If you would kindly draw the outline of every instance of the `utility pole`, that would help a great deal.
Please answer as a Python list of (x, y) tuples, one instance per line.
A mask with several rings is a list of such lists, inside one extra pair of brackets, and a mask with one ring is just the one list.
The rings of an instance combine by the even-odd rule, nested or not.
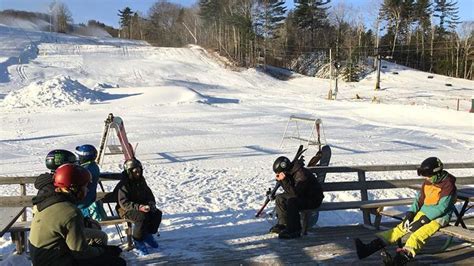
[(332, 75), (333, 73), (332, 68), (333, 64), (332, 59), (332, 49), (329, 49), (330, 66), (330, 86), (328, 94), (328, 100), (332, 100), (332, 83), (333, 75)]
[(379, 90), (380, 88), (380, 79), (381, 63), (381, 57), (379, 53), (377, 53), (376, 56), (376, 61), (377, 59), (376, 63), (377, 69), (376, 68), (377, 74), (376, 82), (375, 89), (375, 90)]
[(334, 67), (336, 71), (334, 72), (336, 72), (335, 77), (335, 87), (333, 97), (334, 95), (333, 99), (335, 100), (337, 96), (338, 90), (338, 77), (340, 65), (336, 60), (334, 63)]

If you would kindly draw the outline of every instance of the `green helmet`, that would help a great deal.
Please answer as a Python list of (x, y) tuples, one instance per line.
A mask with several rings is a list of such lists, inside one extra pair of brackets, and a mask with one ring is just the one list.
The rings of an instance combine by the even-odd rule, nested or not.
[(77, 163), (77, 158), (74, 153), (73, 153), (69, 151), (60, 149), (55, 149), (57, 150), (53, 150), (48, 153), (45, 159), (45, 164), (47, 168), (53, 171), (54, 171), (60, 166), (66, 163), (73, 163), (73, 164)]

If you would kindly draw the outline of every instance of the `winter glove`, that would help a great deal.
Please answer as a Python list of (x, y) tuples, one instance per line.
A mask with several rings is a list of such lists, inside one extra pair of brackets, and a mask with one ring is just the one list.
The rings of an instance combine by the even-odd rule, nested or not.
[(150, 206), (148, 205), (139, 205), (139, 211), (144, 212), (146, 213), (150, 211)]
[(410, 211), (408, 211), (402, 221), (403, 225), (403, 227), (407, 232), (409, 229), (410, 223), (412, 222), (415, 216), (415, 213)]
[(122, 251), (122, 249), (120, 247), (112, 245), (106, 245), (108, 246), (104, 246), (105, 250), (105, 252), (112, 256), (116, 257), (120, 256), (120, 255)]
[(423, 226), (431, 222), (431, 220), (427, 217), (424, 215), (423, 215), (416, 221), (410, 224), (410, 225), (408, 229), (412, 233), (416, 231)]
[(156, 204), (155, 202), (150, 201), (148, 204), (149, 208), (150, 206), (150, 211), (155, 212), (153, 211), (157, 211)]

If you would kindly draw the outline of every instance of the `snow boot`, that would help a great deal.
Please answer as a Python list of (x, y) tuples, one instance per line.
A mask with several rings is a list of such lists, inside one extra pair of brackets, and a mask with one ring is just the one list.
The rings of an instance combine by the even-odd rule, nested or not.
[(142, 241), (134, 240), (135, 249), (136, 249), (138, 257), (139, 256), (145, 256), (149, 254), (149, 253), (144, 241)]
[(147, 234), (143, 240), (143, 242), (152, 248), (156, 249), (157, 247), (158, 249), (159, 245), (155, 239), (153, 234)]
[(355, 238), (354, 240), (358, 257), (360, 259), (366, 258), (367, 257), (379, 250), (385, 247), (386, 245), (381, 239), (377, 238), (372, 241), (368, 244), (364, 244), (359, 238)]
[(270, 227), (269, 233), (274, 233), (278, 234), (282, 232), (285, 228), (286, 230), (286, 226), (281, 224), (278, 224), (274, 225), (271, 229)]
[(281, 231), (278, 236), (281, 239), (288, 239), (299, 238), (301, 235), (301, 230), (294, 231), (290, 231), (286, 229), (282, 231)]
[(414, 260), (415, 259), (411, 256), (410, 252), (405, 249), (401, 248), (397, 248), (396, 253), (397, 251), (397, 253), (393, 259), (393, 265), (396, 266), (402, 266), (407, 265), (407, 263)]

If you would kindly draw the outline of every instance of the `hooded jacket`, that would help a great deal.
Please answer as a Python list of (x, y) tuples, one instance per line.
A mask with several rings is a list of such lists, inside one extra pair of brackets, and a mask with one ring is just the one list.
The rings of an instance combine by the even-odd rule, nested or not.
[(321, 186), (314, 175), (305, 168), (301, 162), (296, 161), (291, 169), (287, 174), (286, 178), (282, 180), (282, 186), (285, 192), (292, 196), (317, 202), (321, 203), (324, 197), (323, 192)]
[(448, 224), (452, 214), (456, 200), (456, 192), (457, 190), (455, 184), (456, 179), (454, 176), (443, 170), (442, 172), (435, 175), (431, 178), (431, 182), (426, 180), (425, 180), (410, 209), (414, 213), (420, 211), (426, 215), (431, 220), (436, 220), (442, 227)]
[(137, 179), (131, 179), (128, 174), (124, 171), (122, 174), (122, 178), (120, 182), (116, 185), (115, 191), (117, 195), (118, 204), (116, 206), (117, 211), (122, 218), (127, 211), (134, 210), (139, 210), (139, 205), (154, 205), (156, 201), (154, 196), (151, 190), (148, 186), (143, 176)]
[(76, 198), (71, 194), (45, 190), (41, 195), (36, 196), (33, 200), (37, 210), (32, 220), (29, 238), (29, 243), (33, 265), (72, 265), (74, 260), (79, 259), (86, 259), (98, 256), (104, 252), (103, 248), (89, 246), (84, 235), (84, 224), (83, 217), (79, 209), (75, 206)]

